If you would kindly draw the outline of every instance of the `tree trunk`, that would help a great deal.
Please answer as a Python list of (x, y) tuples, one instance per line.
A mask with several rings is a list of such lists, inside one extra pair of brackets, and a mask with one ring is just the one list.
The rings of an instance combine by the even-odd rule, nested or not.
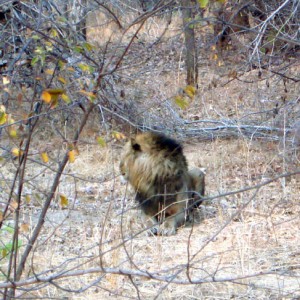
[(186, 54), (186, 60), (187, 76), (186, 81), (187, 85), (191, 85), (197, 87), (198, 73), (198, 56), (196, 44), (195, 40), (194, 21), (196, 5), (197, 5), (196, 0), (182, 0), (182, 14), (184, 34), (185, 38)]

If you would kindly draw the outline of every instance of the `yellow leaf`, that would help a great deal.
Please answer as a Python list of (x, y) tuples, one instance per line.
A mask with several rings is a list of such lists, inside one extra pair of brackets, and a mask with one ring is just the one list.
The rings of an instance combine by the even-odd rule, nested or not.
[(53, 37), (57, 37), (58, 35), (58, 33), (56, 29), (52, 28), (50, 31), (50, 35)]
[(19, 206), (17, 201), (13, 200), (12, 202), (11, 200), (10, 207), (14, 210), (16, 210), (18, 207)]
[(43, 91), (41, 96), (42, 100), (48, 104), (52, 103), (51, 104), (51, 108), (55, 108), (57, 106), (59, 97), (60, 96), (66, 91), (63, 89), (47, 89)]
[(49, 93), (52, 97), (55, 96), (59, 96), (61, 95), (66, 91), (63, 89), (56, 88), (58, 89), (46, 89), (45, 91)]
[(116, 131), (113, 131), (112, 134), (113, 137), (118, 140), (125, 139), (126, 137), (124, 134)]
[(4, 76), (3, 75), (3, 79), (2, 82), (3, 80), (3, 85), (6, 85), (10, 83), (10, 79), (8, 77)]
[(101, 137), (97, 137), (96, 139), (98, 143), (101, 147), (105, 147), (106, 145), (106, 144), (105, 140)]
[(213, 54), (213, 60), (218, 60), (218, 56), (215, 52), (215, 54)]
[(13, 148), (11, 151), (12, 155), (16, 157), (18, 157), (22, 155), (22, 151), (18, 148)]
[(68, 205), (68, 199), (65, 195), (61, 194), (60, 195), (60, 205), (62, 208), (66, 208)]
[(48, 104), (51, 102), (51, 94), (49, 92), (45, 91), (43, 91), (41, 96), (42, 100)]
[(90, 70), (90, 66), (87, 65), (82, 63), (79, 63), (78, 66), (83, 72), (88, 72)]
[(68, 95), (64, 94), (61, 95), (62, 100), (68, 104), (71, 103), (71, 100)]
[(5, 112), (1, 112), (0, 110), (0, 125), (2, 125), (6, 123), (7, 121), (7, 114)]
[(72, 163), (74, 163), (75, 159), (75, 150), (70, 150), (68, 154), (69, 158), (69, 162)]
[(42, 160), (44, 163), (48, 163), (49, 159), (48, 154), (46, 152), (42, 152), (41, 155)]
[(95, 94), (93, 92), (89, 92), (84, 90), (81, 90), (78, 92), (86, 96), (91, 97), (95, 97)]
[(7, 120), (8, 124), (10, 124), (10, 125), (14, 123), (15, 123), (15, 121), (9, 113)]
[(45, 73), (49, 75), (53, 75), (54, 74), (54, 70), (52, 69), (47, 69), (46, 68)]
[(29, 194), (28, 193), (25, 197), (26, 204), (30, 204), (31, 200), (31, 198)]
[(29, 232), (29, 224), (27, 223), (22, 223), (20, 227), (20, 232), (25, 233)]
[(61, 83), (66, 84), (67, 83), (66, 79), (62, 77), (58, 77), (58, 79)]
[(18, 136), (17, 131), (15, 128), (16, 127), (10, 127), (9, 129), (9, 133), (10, 137), (15, 138)]
[(48, 52), (53, 50), (53, 46), (52, 42), (48, 41), (45, 42), (46, 47), (46, 51)]
[(96, 97), (94, 93), (85, 91), (86, 90), (81, 90), (78, 92), (88, 97), (88, 99), (89, 97), (91, 101), (95, 100)]
[(8, 250), (4, 247), (2, 248), (1, 249), (1, 257), (4, 258), (7, 256), (8, 252)]
[(198, 0), (198, 1), (200, 8), (206, 8), (208, 4), (209, 0)]
[(4, 105), (0, 105), (0, 113), (5, 113), (6, 111), (6, 109)]
[(183, 97), (179, 95), (178, 95), (174, 97), (174, 101), (176, 105), (180, 107), (182, 109), (186, 109), (189, 105), (188, 101)]
[(3, 220), (3, 214), (0, 210), (0, 222), (4, 221)]
[(56, 108), (58, 104), (58, 97), (56, 96), (54, 96), (50, 106), (51, 110), (52, 109)]
[(195, 87), (191, 85), (187, 85), (185, 89), (184, 90), (187, 95), (190, 99), (193, 99), (196, 93), (196, 89)]
[(219, 60), (218, 63), (219, 68), (220, 67), (224, 65), (223, 61)]

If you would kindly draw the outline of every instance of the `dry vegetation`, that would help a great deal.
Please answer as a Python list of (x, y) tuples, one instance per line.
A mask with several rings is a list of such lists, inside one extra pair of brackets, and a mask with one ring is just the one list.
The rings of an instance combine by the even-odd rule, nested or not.
[[(164, 43), (150, 50), (146, 50), (139, 44), (145, 40), (148, 44), (161, 34), (163, 19), (149, 19), (139, 36), (139, 42), (134, 44), (124, 62), (127, 66), (135, 60), (136, 69), (121, 70), (122, 80), (115, 87), (117, 93), (125, 89), (125, 103), (144, 103), (143, 123), (146, 128), (151, 122), (163, 124), (168, 132), (178, 120), (189, 120), (172, 135), (181, 140), (190, 166), (202, 166), (207, 168), (207, 201), (195, 214), (196, 222), (179, 229), (177, 234), (169, 237), (149, 236), (143, 227), (130, 187), (120, 183), (118, 166), (121, 149), (124, 141), (112, 138), (110, 132), (103, 129), (99, 131), (106, 135), (107, 145), (101, 148), (94, 139), (99, 135), (97, 111), (87, 125), (78, 145), (79, 153), (74, 163), (69, 163), (63, 173), (54, 201), (47, 213), (44, 225), (24, 272), (23, 281), (30, 280), (36, 283), (16, 290), (16, 298), (77, 299), (198, 299), (300, 299), (300, 293), (300, 202), (300, 175), (281, 176), (299, 170), (299, 133), (293, 126), (299, 116), (299, 84), (289, 80), (285, 80), (266, 70), (259, 77), (257, 69), (247, 72), (237, 78), (231, 76), (233, 71), (240, 72), (238, 61), (234, 61), (233, 56), (239, 54), (233, 50), (228, 51), (222, 62), (211, 59), (211, 53), (203, 48), (201, 53), (199, 73), (199, 89), (195, 98), (185, 110), (181, 110), (169, 100), (184, 86), (184, 72), (182, 59), (183, 47), (179, 20), (174, 21), (170, 26), (166, 40), (169, 44)], [(37, 134), (42, 138), (33, 141), (36, 152), (28, 162), (26, 171), (31, 179), (26, 186), (21, 212), (20, 237), (23, 249), (39, 218), (43, 203), (42, 191), (49, 190), (56, 172), (56, 161), (67, 147), (60, 138), (48, 132), (46, 126)], [(218, 120), (218, 126), (227, 126), (230, 119), (238, 120), (234, 125), (253, 124), (282, 130), (281, 136), (271, 131), (257, 139), (241, 132), (238, 137), (223, 137), (211, 139), (195, 133), (203, 127), (200, 120)], [(90, 40), (95, 43), (108, 40), (115, 26), (95, 29), (95, 24), (90, 24)], [(1, 183), (3, 178), (12, 180), (17, 168), (17, 160), (5, 160), (1, 166)], [(285, 76), (299, 79), (300, 65), (296, 64), (284, 72)], [(46, 150), (49, 154), (50, 162), (37, 164), (39, 153)], [(129, 136), (130, 132), (123, 124), (113, 124), (117, 130)], [(148, 62), (140, 72), (140, 64), (144, 64), (144, 51), (151, 51)], [(6, 266), (6, 257), (0, 260), (1, 282)], [(15, 207), (11, 207), (11, 213), (5, 224), (13, 224)], [(60, 197), (61, 193), (68, 198), (68, 206), (63, 206)], [(1, 231), (1, 240), (9, 240), (11, 234)], [(67, 124), (66, 137), (73, 130)], [(105, 127), (109, 122), (103, 119), (101, 126)], [(61, 279), (50, 280), (55, 275)], [(286, 134), (285, 127), (292, 128)]]

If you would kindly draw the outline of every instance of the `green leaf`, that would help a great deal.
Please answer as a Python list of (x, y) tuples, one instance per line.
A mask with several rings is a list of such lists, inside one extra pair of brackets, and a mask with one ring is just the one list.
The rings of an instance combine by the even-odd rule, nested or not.
[(41, 64), (43, 67), (46, 59), (46, 55), (41, 55), (40, 58)]
[(43, 54), (44, 53), (44, 49), (41, 47), (37, 47), (34, 52), (38, 54), (39, 55)]
[(74, 47), (74, 51), (78, 53), (82, 53), (83, 51), (83, 50), (82, 46), (78, 46), (80, 45)]
[(105, 147), (106, 145), (106, 144), (105, 140), (101, 137), (98, 137), (96, 138), (98, 143), (101, 147)]
[[(10, 242), (6, 244), (2, 247), (0, 247), (0, 250), (2, 258), (6, 257), (11, 251), (12, 253), (13, 248), (13, 244), (14, 243)], [(18, 242), (17, 248), (20, 248), (22, 245), (22, 243), (19, 239)]]
[(39, 61), (39, 57), (35, 56), (37, 57), (33, 57), (33, 59), (31, 61), (31, 65), (33, 66)]
[(66, 64), (66, 63), (61, 60), (59, 60), (58, 63), (59, 68), (62, 69), (63, 69)]
[[(12, 252), (14, 244), (12, 243), (14, 242), (7, 242), (6, 244), (2, 243), (0, 249), (0, 257), (5, 258), (11, 252)], [(0, 230), (0, 236), (3, 235), (7, 236), (8, 235), (4, 233), (7, 232), (9, 235), (13, 235), (14, 233), (14, 228), (10, 226), (5, 225), (4, 224)], [(22, 245), (22, 241), (20, 240), (18, 240), (17, 248), (20, 248)], [(2, 240), (3, 240), (2, 236), (1, 239)]]
[(84, 49), (88, 51), (89, 52), (93, 50), (94, 48), (95, 50), (95, 46), (91, 45), (93, 44), (87, 43), (83, 43), (83, 45), (82, 45)]
[(1, 229), (2, 230), (7, 231), (9, 233), (13, 234), (14, 232), (14, 228), (6, 225), (3, 225)]
[(94, 71), (94, 68), (88, 65), (83, 63), (79, 63), (78, 66), (82, 71), (90, 74)]

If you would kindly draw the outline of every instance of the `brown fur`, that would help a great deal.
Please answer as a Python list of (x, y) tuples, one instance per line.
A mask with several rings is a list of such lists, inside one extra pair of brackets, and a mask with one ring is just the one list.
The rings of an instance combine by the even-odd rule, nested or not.
[(197, 168), (188, 171), (187, 163), (180, 144), (176, 141), (161, 134), (149, 132), (140, 134), (133, 138), (125, 145), (123, 155), (121, 159), (120, 166), (121, 173), (132, 186), (136, 193), (136, 199), (139, 203), (144, 214), (151, 220), (152, 224), (163, 224), (164, 229), (159, 229), (157, 233), (168, 234), (174, 234), (178, 226), (183, 225), (193, 207), (193, 204), (197, 201), (197, 207), (200, 203), (200, 199), (204, 194), (204, 172)]

